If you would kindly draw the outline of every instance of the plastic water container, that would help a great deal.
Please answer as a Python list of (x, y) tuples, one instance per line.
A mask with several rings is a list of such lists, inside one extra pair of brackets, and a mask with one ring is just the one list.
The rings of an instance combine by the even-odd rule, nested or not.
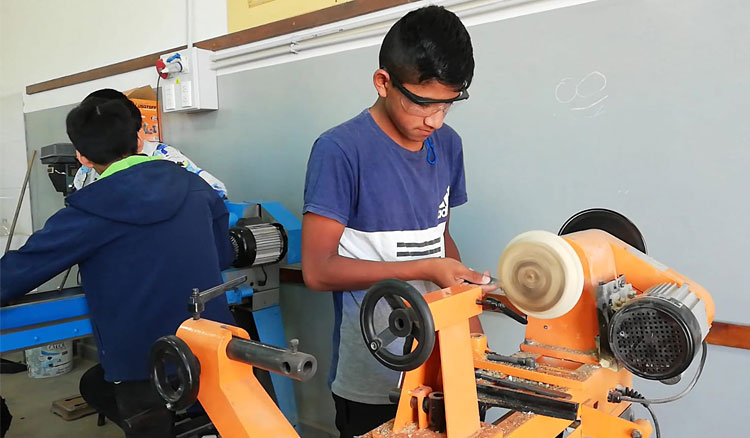
[(25, 351), (25, 354), (29, 377), (34, 378), (45, 378), (57, 376), (65, 374), (72, 370), (73, 366), (73, 356), (72, 341), (64, 341), (30, 349)]

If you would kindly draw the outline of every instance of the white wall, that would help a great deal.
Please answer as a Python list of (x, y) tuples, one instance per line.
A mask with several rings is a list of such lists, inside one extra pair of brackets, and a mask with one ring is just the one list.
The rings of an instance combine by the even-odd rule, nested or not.
[[(182, 45), (186, 43), (186, 0), (140, 0), (118, 1), (78, 0), (55, 1), (35, 0), (1, 0), (0, 9), (0, 235), (4, 235), (3, 225), (9, 227), (20, 191), (27, 164), (23, 112), (25, 85), (36, 83), (118, 62)], [(197, 41), (225, 34), (227, 27), (225, 0), (193, 0), (193, 40)], [(129, 81), (114, 77), (75, 86), (81, 99), (95, 89), (106, 87), (127, 88), (148, 84), (155, 85), (155, 74), (131, 75)], [(32, 231), (29, 203), (26, 198), (16, 231), (21, 239)], [(40, 165), (37, 158), (35, 166)]]

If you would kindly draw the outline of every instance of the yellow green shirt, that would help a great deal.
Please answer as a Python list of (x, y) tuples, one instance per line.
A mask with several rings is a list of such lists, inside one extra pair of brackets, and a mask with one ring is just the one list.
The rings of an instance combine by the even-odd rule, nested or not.
[(160, 157), (156, 156), (132, 155), (111, 164), (98, 178), (101, 179), (111, 175), (122, 170), (126, 169), (141, 163), (160, 159)]

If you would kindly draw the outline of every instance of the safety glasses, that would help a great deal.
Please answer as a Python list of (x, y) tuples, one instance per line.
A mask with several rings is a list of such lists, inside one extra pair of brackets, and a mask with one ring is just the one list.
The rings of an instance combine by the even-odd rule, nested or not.
[(457, 97), (450, 99), (435, 99), (419, 96), (406, 89), (400, 81), (391, 75), (390, 79), (395, 88), (399, 90), (402, 95), (400, 100), (403, 108), (406, 112), (412, 115), (428, 117), (440, 111), (447, 113), (454, 103), (465, 100), (469, 98), (469, 94), (465, 87), (460, 90)]

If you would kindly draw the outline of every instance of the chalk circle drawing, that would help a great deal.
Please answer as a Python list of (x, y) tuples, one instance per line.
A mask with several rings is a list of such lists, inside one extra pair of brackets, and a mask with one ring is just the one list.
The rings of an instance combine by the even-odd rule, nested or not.
[(560, 80), (555, 88), (555, 97), (558, 103), (565, 105), (573, 113), (578, 114), (588, 117), (596, 117), (604, 113), (604, 103), (608, 97), (606, 90), (607, 86), (607, 79), (605, 75), (598, 71), (592, 71), (576, 82), (575, 78), (567, 77)]

